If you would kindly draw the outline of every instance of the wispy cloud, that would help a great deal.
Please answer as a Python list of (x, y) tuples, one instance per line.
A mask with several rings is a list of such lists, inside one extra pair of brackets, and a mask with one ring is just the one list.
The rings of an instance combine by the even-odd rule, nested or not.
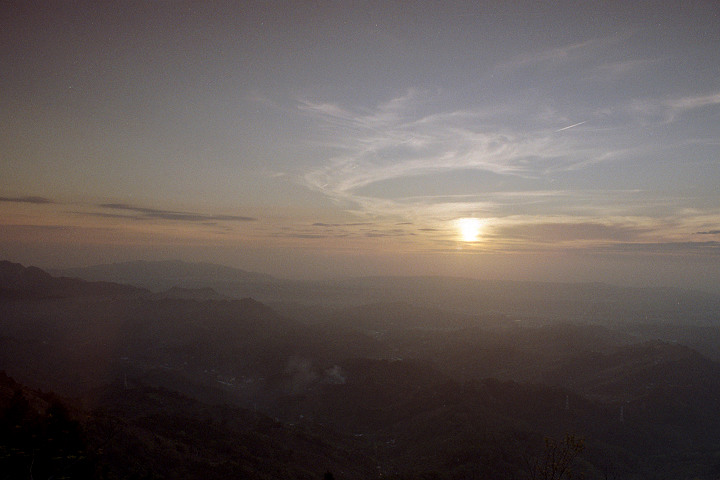
[(670, 108), (677, 110), (687, 110), (706, 107), (709, 106), (720, 105), (720, 92), (704, 95), (682, 97), (669, 100), (665, 102), (665, 105)]
[(560, 62), (565, 63), (576, 60), (586, 60), (591, 54), (599, 49), (614, 45), (621, 41), (627, 35), (591, 39), (557, 47), (522, 54), (512, 58), (496, 67), (500, 71), (509, 71), (539, 65), (546, 65), (551, 67)]
[(647, 253), (651, 254), (656, 253), (689, 254), (716, 255), (720, 255), (720, 242), (716, 241), (694, 242), (685, 241), (681, 242), (661, 242), (643, 243), (639, 242), (635, 243), (620, 243), (607, 245), (603, 249), (607, 251), (611, 251), (633, 253)]
[(555, 130), (555, 133), (571, 129), (584, 124), (588, 122), (587, 121), (583, 121)]
[(256, 221), (256, 218), (243, 216), (231, 215), (212, 215), (189, 212), (166, 210), (132, 206), (127, 204), (117, 203), (105, 203), (97, 206), (106, 209), (127, 212), (129, 214), (116, 214), (100, 212), (95, 215), (110, 217), (119, 217), (139, 220), (156, 219), (190, 222), (224, 221), (239, 222)]
[(4, 197), (0, 197), (0, 202), (20, 203), (41, 204), (51, 204), (56, 203), (51, 200), (44, 197), (36, 196), (9, 197)]
[(633, 59), (627, 60), (625, 59), (617, 61), (604, 63), (597, 66), (588, 72), (587, 80), (604, 81), (611, 80), (633, 74), (658, 64), (661, 59), (657, 58), (645, 58), (643, 59)]
[[(658, 185), (679, 172), (669, 153), (676, 154), (689, 141), (693, 148), (711, 146), (708, 131), (686, 121), (681, 132), (659, 130), (675, 121), (720, 104), (720, 93), (710, 91), (696, 94), (654, 88), (652, 96), (634, 96), (639, 90), (615, 88), (625, 78), (644, 79), (668, 66), (668, 58), (630, 52), (616, 48), (638, 32), (629, 31), (511, 57), (501, 65), (489, 66), (484, 77), (478, 80), (484, 90), (469, 89), (473, 94), (413, 89), (376, 105), (361, 105), (304, 97), (294, 106), (315, 126), (315, 135), (307, 141), (318, 153), (314, 164), (294, 177), (307, 187), (326, 196), (347, 212), (379, 225), (411, 223), (422, 233), (447, 233), (451, 220), (469, 215), (493, 219), (493, 234), (511, 240), (626, 243), (682, 239), (714, 225), (659, 208), (669, 195)], [(632, 176), (649, 169), (664, 168), (661, 174), (634, 179), (618, 176), (619, 167)], [(514, 226), (518, 215), (532, 218), (523, 226)], [(686, 136), (691, 128), (698, 135)], [(685, 202), (675, 199), (676, 206)]]
[(317, 227), (346, 227), (361, 226), (365, 226), (372, 225), (372, 223), (368, 222), (343, 223), (331, 223), (333, 224), (327, 223), (317, 222), (312, 224), (312, 226)]
[[(569, 116), (545, 105), (501, 105), (497, 110), (487, 105), (443, 110), (433, 92), (412, 91), (373, 108), (353, 108), (327, 102), (301, 100), (298, 108), (319, 126), (314, 143), (328, 155), (317, 165), (301, 175), (301, 182), (308, 187), (322, 193), (350, 212), (370, 218), (393, 217), (395, 221), (415, 221), (419, 218), (490, 214), (503, 204), (497, 197), (503, 193), (501, 188), (487, 189), (479, 185), (473, 198), (452, 198), (453, 190), (448, 187), (446, 195), (439, 194), (443, 185), (429, 179), (451, 174), (460, 179), (467, 171), (494, 175), (496, 185), (519, 183), (517, 179), (527, 180), (520, 190), (509, 188), (504, 193), (522, 198), (533, 185), (537, 192), (550, 185), (555, 175), (565, 175), (611, 162), (634, 162), (661, 154), (666, 150), (662, 139), (648, 136), (639, 141), (633, 130), (652, 123), (660, 125), (684, 111), (720, 104), (720, 94), (639, 99), (606, 109), (581, 111), (575, 116), (588, 115), (582, 122), (567, 122)], [(433, 185), (433, 192), (421, 191), (422, 182), (409, 183), (411, 178), (429, 178), (423, 183)], [(405, 195), (400, 196), (393, 193), (398, 186), (404, 186)], [(581, 188), (566, 193), (572, 197), (585, 192)], [(625, 206), (631, 211), (638, 203), (630, 203)], [(584, 44), (568, 49), (573, 52)], [(572, 130), (572, 134), (557, 134)]]
[(408, 179), (443, 174), (462, 176), (464, 171), (484, 172), (506, 178), (541, 180), (549, 172), (571, 167), (580, 168), (577, 158), (598, 162), (606, 158), (608, 149), (597, 141), (589, 142), (574, 135), (552, 135), (557, 132), (586, 124), (587, 120), (557, 129), (557, 121), (566, 121), (564, 116), (548, 114), (548, 109), (524, 112), (524, 123), (535, 124), (534, 128), (518, 127), (514, 121), (521, 113), (508, 111), (507, 105), (494, 111), (488, 107), (438, 111), (439, 102), (428, 92), (410, 91), (372, 109), (347, 107), (325, 102), (302, 100), (297, 107), (319, 125), (318, 136), (312, 141), (329, 154), (324, 162), (301, 176), (302, 183), (332, 199), (347, 210), (363, 216), (397, 217), (397, 221), (412, 221), (430, 216), (456, 216), (473, 212), (477, 214), (493, 208), (494, 201), (489, 199), (487, 191), (479, 190), (474, 200), (450, 198), (451, 190), (442, 199), (421, 191), (411, 197), (369, 194), (364, 190), (372, 185), (375, 190), (392, 191), (392, 185), (383, 186), (383, 182), (402, 182)]
[(595, 241), (600, 240), (625, 242), (634, 240), (651, 230), (645, 228), (641, 228), (635, 225), (621, 225), (605, 224), (594, 222), (569, 222), (565, 223), (543, 223), (512, 225), (503, 226), (495, 233), (505, 238), (517, 238), (535, 242), (548, 243), (584, 241), (589, 240)]
[(649, 97), (633, 99), (624, 104), (601, 108), (596, 111), (597, 116), (607, 121), (611, 121), (615, 128), (626, 128), (633, 126), (667, 125), (677, 121), (684, 115), (703, 108), (720, 106), (720, 92), (685, 96)]

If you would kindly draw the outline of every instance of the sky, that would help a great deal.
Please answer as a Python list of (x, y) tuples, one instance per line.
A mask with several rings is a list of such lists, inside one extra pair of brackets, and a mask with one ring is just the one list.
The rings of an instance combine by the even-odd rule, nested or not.
[(666, 285), (717, 290), (720, 283), (720, 5), (717, 1), (657, 2), (469, 2), (355, 1), (316, 2), (38, 1), (0, 2), (0, 258), (52, 268), (145, 259), (177, 259), (214, 262), (291, 278), (318, 278), (342, 275), (452, 275), (479, 278), (561, 281), (599, 281), (627, 285)]

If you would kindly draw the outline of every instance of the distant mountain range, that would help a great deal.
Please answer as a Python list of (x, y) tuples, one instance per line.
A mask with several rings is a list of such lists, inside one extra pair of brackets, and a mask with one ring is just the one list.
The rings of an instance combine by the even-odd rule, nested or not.
[(334, 308), (358, 307), (373, 304), (405, 303), (424, 308), (434, 308), (466, 315), (509, 315), (526, 322), (544, 322), (562, 320), (575, 320), (607, 324), (644, 323), (710, 325), (717, 323), (720, 310), (720, 294), (669, 288), (635, 288), (596, 283), (513, 282), (449, 277), (363, 277), (316, 281), (290, 280), (209, 263), (191, 263), (179, 261), (138, 261), (50, 271), (55, 275), (81, 278), (85, 280), (124, 283), (158, 292), (166, 291), (174, 287), (197, 289), (211, 288), (219, 294), (231, 298), (251, 297), (284, 311), (286, 306), (311, 305)]
[(138, 261), (108, 264), (85, 267), (48, 270), (54, 275), (80, 278), (90, 281), (107, 281), (130, 284), (156, 291), (166, 290), (173, 287), (185, 287), (194, 288), (208, 286), (209, 283), (270, 283), (276, 281), (272, 276), (205, 262), (201, 263), (190, 263), (177, 260), (169, 261)]
[(24, 267), (19, 264), (6, 261), (0, 261), (0, 296), (48, 297), (93, 296), (124, 295), (140, 295), (149, 293), (147, 290), (129, 285), (124, 285), (108, 281), (87, 282), (76, 278), (61, 277), (57, 278), (36, 267)]
[[(543, 437), (562, 438), (569, 432), (587, 439), (578, 472), (593, 480), (610, 478), (715, 479), (720, 471), (720, 364), (676, 341), (702, 339), (708, 352), (720, 351), (717, 322), (677, 329), (629, 315), (636, 308), (692, 325), (675, 302), (651, 303), (662, 295), (683, 295), (682, 290), (638, 290), (598, 285), (516, 284), (441, 278), (354, 279), (335, 282), (295, 283), (272, 279), (264, 291), (286, 300), (315, 292), (305, 304), (282, 303), (282, 314), (256, 298), (231, 299), (208, 286), (176, 287), (156, 291), (120, 284), (53, 276), (37, 268), (0, 261), (0, 366), (14, 381), (0, 374), (0, 452), (20, 448), (15, 471), (27, 471), (43, 432), (53, 428), (53, 418), (64, 419), (59, 432), (76, 431), (74, 450), (50, 449), (36, 463), (57, 472), (57, 461), (72, 465), (77, 458), (89, 458), (110, 477), (205, 478), (209, 473), (255, 479), (318, 478), (331, 469), (337, 478), (367, 478), (380, 474), (398, 479), (525, 478), (527, 461), (548, 455)], [(213, 267), (162, 263), (173, 278), (209, 279), (213, 270), (227, 283), (234, 272)], [(49, 408), (60, 400), (39, 390), (70, 396), (66, 414)], [(355, 302), (373, 298), (367, 305), (334, 302), (355, 295)], [(323, 284), (333, 302), (322, 303)], [(18, 424), (25, 443), (16, 446)]]
[(226, 300), (232, 300), (232, 298), (218, 293), (213, 289), (209, 287), (193, 288), (176, 287), (154, 294), (154, 298), (163, 299), (185, 299), (209, 301)]

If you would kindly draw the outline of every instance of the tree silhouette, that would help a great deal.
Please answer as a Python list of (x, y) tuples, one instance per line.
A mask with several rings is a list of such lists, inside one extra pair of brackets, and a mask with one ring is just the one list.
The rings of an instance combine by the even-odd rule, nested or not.
[(71, 418), (65, 406), (55, 398), (50, 398), (48, 407), (44, 412), (34, 410), (21, 390), (17, 390), (11, 399), (8, 407), (0, 413), (0, 470), (3, 478), (52, 478), (57, 480), (69, 478), (92, 478), (93, 465), (88, 458), (80, 424)]

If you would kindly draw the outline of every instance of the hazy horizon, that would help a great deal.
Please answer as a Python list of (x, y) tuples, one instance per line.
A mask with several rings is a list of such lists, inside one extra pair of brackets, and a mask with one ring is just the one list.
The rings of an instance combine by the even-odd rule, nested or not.
[[(566, 285), (599, 284), (623, 288), (674, 288), (682, 290), (706, 292), (712, 294), (720, 294), (720, 287), (713, 284), (705, 284), (697, 286), (659, 281), (655, 283), (628, 279), (624, 282), (615, 277), (604, 280), (598, 276), (587, 278), (569, 276), (560, 278), (549, 278), (543, 275), (522, 277), (513, 272), (491, 276), (434, 273), (408, 273), (398, 272), (386, 274), (373, 272), (363, 273), (359, 269), (353, 274), (338, 274), (330, 272), (323, 274), (320, 268), (314, 270), (315, 275), (288, 275), (286, 270), (282, 269), (277, 273), (214, 261), (202, 260), (197, 261), (178, 258), (124, 260), (113, 262), (50, 265), (23, 263), (11, 258), (0, 258), (0, 261), (8, 261), (21, 264), (25, 267), (36, 267), (46, 271), (52, 275), (60, 275), (81, 278), (85, 278), (85, 272), (75, 276), (72, 271), (83, 271), (97, 267), (130, 266), (139, 263), (144, 263), (150, 266), (156, 265), (179, 263), (192, 267), (206, 265), (218, 267), (226, 267), (251, 274), (267, 275), (280, 281), (315, 282), (329, 282), (333, 281), (392, 278), (402, 279), (425, 278), (441, 278), (486, 282), (506, 282), (510, 284), (535, 283)], [(119, 281), (119, 283), (135, 284), (131, 281)], [(152, 274), (163, 276), (161, 271)]]
[(201, 2), (57, 2), (7, 2), (0, 20), (0, 212), (0, 249), (3, 259), (44, 268), (64, 268), (137, 260), (207, 261), (284, 278), (314, 279), (374, 275), (435, 275), (506, 280), (607, 283), (634, 286), (672, 286), (718, 292), (720, 278), (720, 5), (710, 1), (635, 4), (504, 2), (391, 3)]

